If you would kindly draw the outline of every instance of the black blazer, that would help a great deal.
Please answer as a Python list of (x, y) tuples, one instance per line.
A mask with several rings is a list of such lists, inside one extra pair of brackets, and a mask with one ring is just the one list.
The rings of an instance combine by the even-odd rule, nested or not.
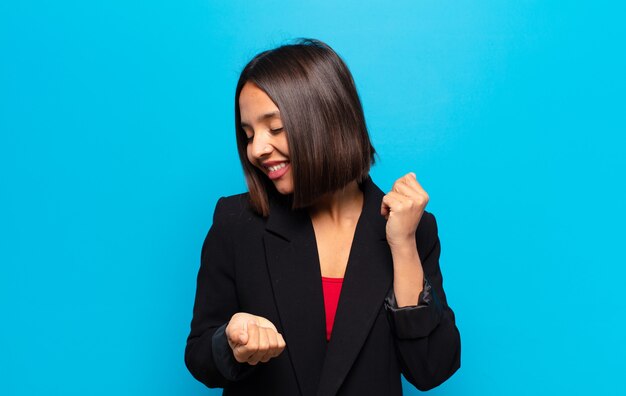
[[(460, 367), (460, 337), (453, 312), (448, 306), (439, 265), (440, 247), (435, 217), (425, 211), (416, 232), (417, 246), (425, 273), (425, 288), (416, 307), (397, 308), (393, 294), (393, 274), (392, 259), (385, 232), (386, 220), (379, 214), (383, 193), (369, 177), (360, 186), (364, 194), (363, 210), (357, 224), (330, 341), (325, 338), (325, 317), (319, 260), (311, 218), (305, 210), (290, 211), (285, 199), (274, 197), (270, 200), (270, 215), (266, 219), (254, 213), (248, 205), (248, 193), (219, 198), (216, 206), (213, 223), (203, 244), (192, 323), (185, 352), (186, 365), (195, 378), (210, 387), (224, 387), (224, 395), (321, 395), (401, 395), (401, 372), (417, 389), (426, 390), (441, 384)], [(234, 359), (222, 330), (235, 312), (246, 312), (262, 316), (273, 322), (286, 341), (286, 348), (279, 357), (255, 366), (237, 363)]]

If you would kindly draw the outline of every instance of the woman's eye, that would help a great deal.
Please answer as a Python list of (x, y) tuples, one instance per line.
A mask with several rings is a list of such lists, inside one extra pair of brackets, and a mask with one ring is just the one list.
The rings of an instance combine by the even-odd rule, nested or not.
[(279, 132), (283, 130), (283, 127), (279, 127), (281, 128), (271, 129), (271, 132), (275, 132), (273, 133)]

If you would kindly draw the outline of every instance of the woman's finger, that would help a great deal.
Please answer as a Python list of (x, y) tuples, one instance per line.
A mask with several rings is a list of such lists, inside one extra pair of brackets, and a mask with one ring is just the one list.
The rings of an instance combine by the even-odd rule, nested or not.
[(408, 178), (407, 179), (407, 184), (413, 185), (420, 189), (421, 190), (425, 191), (424, 189), (418, 181), (414, 173), (412, 172), (410, 173), (412, 177)]
[(268, 333), (274, 330), (270, 329), (262, 327), (259, 328), (259, 347), (257, 353), (252, 357), (259, 362), (266, 362), (270, 359), (269, 353), (270, 355), (269, 344), (269, 337)]
[(388, 208), (388, 213), (393, 210), (394, 211), (401, 211), (408, 202), (409, 198), (395, 191), (391, 191), (383, 197), (383, 204)]
[(278, 334), (276, 331), (270, 330), (272, 331), (267, 331), (268, 341), (269, 344), (268, 347), (267, 361), (271, 358), (278, 356)]
[(272, 329), (272, 330), (277, 331), (276, 327), (275, 326), (272, 322), (265, 318), (260, 316), (257, 316), (259, 326)]
[(418, 190), (414, 187), (412, 187), (405, 183), (396, 183), (394, 186), (392, 191), (404, 196), (410, 198), (414, 199), (422, 193)]
[(403, 185), (407, 186), (416, 192), (422, 195), (427, 195), (427, 192), (425, 190), (417, 180), (414, 173), (412, 172), (399, 179), (394, 183), (394, 187), (397, 185)]
[(389, 214), (391, 213), (392, 208), (396, 207), (400, 201), (399, 201), (397, 193), (393, 192), (391, 192), (382, 197), (383, 198), (381, 204), (381, 215), (388, 219)]
[(283, 351), (286, 346), (286, 343), (282, 335), (283, 334), (277, 333), (278, 343), (278, 347), (281, 353)]
[(428, 199), (428, 194), (421, 184), (418, 181), (414, 175), (414, 173), (412, 177), (407, 179), (406, 182), (406, 184), (414, 186), (421, 194), (426, 196)]
[(398, 179), (397, 179), (392, 188), (392, 190), (396, 190), (394, 189), (399, 185), (404, 185), (410, 188), (416, 192), (421, 192), (419, 191), (423, 189), (421, 187), (417, 181), (414, 175), (412, 172), (408, 174)]
[(258, 350), (259, 340), (259, 329), (255, 322), (249, 322), (247, 328), (248, 339), (246, 345), (241, 345), (236, 348), (238, 353), (236, 357), (239, 362), (250, 362), (250, 360)]
[(429, 197), (425, 191), (421, 190), (417, 192), (405, 184), (401, 184), (396, 188), (398, 189), (397, 193), (403, 195), (420, 208), (425, 207), (428, 202)]

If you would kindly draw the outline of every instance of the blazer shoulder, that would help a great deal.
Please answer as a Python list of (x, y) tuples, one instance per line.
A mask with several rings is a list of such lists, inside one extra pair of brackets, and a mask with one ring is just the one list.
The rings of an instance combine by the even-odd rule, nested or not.
[(434, 246), (438, 239), (438, 227), (436, 219), (434, 215), (430, 212), (424, 211), (416, 232), (416, 238), (418, 246), (428, 247), (428, 251)]
[(224, 224), (228, 224), (232, 225), (244, 223), (260, 218), (260, 216), (254, 212), (249, 202), (249, 192), (242, 193), (228, 196), (223, 196), (219, 198), (216, 204), (213, 219), (213, 223)]
[(419, 223), (418, 228), (423, 228), (425, 231), (434, 232), (436, 233), (438, 230), (437, 222), (435, 217), (433, 213), (430, 212), (425, 210)]

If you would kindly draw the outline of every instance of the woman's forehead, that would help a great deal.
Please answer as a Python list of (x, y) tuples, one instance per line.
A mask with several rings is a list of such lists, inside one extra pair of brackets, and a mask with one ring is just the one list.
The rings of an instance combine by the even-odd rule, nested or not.
[[(247, 123), (254, 122), (260, 122), (272, 118), (280, 117), (280, 111), (277, 106), (265, 92), (252, 83), (246, 83), (240, 92), (239, 101), (239, 107), (242, 117), (242, 121)], [(253, 117), (250, 119), (244, 119), (247, 117)]]

